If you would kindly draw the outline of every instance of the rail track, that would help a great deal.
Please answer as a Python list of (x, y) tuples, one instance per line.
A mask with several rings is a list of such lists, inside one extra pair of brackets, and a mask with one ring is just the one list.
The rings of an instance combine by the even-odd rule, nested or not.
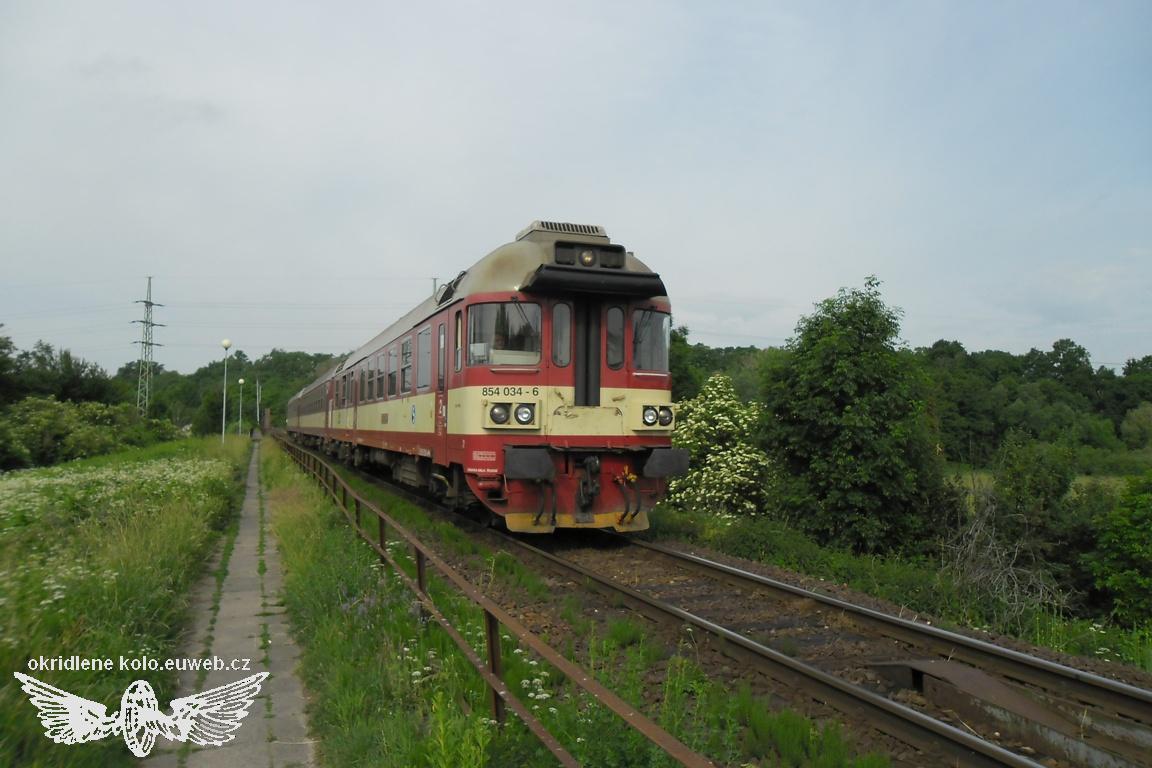
[[(810, 691), (813, 698), (855, 716), (861, 715), (892, 736), (957, 765), (994, 766), (1081, 765), (1126, 767), (1148, 765), (1152, 750), (1152, 692), (918, 622), (899, 618), (667, 547), (598, 532), (586, 546), (557, 546), (557, 540), (530, 543), (514, 536), (504, 537), (508, 548), (542, 560), (652, 618), (687, 625), (713, 639), (719, 649), (781, 683)], [(918, 706), (906, 706), (890, 698), (894, 694)], [(805, 622), (818, 631), (794, 631)]]
[[(531, 537), (499, 534), (505, 548), (541, 562), (652, 619), (694, 628), (722, 652), (790, 689), (807, 691), (812, 698), (920, 750), (930, 764), (965, 766), (1102, 766), (1124, 768), (1152, 765), (1152, 692), (969, 637), (859, 606), (688, 553), (606, 532), (584, 531), (570, 537)], [(814, 659), (789, 631), (805, 624), (823, 626), (824, 636), (838, 636), (841, 646)], [(442, 510), (423, 497), (369, 475), (362, 476), (427, 509)], [(850, 644), (867, 635), (871, 640), (854, 649)], [(573, 547), (572, 538), (590, 539)]]

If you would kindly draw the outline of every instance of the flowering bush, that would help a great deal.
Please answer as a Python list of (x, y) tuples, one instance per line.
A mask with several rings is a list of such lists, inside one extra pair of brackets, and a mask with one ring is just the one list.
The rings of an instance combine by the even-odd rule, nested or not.
[(717, 374), (709, 378), (698, 396), (681, 404), (673, 442), (691, 453), (691, 464), (688, 474), (674, 479), (670, 485), (669, 501), (677, 506), (728, 515), (755, 515), (762, 509), (770, 465), (766, 455), (752, 444), (752, 432), (759, 416), (760, 404), (740, 402), (729, 376)]

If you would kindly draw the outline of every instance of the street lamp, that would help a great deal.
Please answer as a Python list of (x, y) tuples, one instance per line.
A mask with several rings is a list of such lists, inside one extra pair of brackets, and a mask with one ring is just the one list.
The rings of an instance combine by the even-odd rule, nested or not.
[(240, 386), (240, 391), (238, 409), (238, 422), (237, 433), (238, 435), (242, 434), (243, 402), (243, 386), (245, 382), (244, 378), (239, 378), (238, 382)]
[(221, 345), (224, 349), (224, 378), (223, 397), (222, 416), (221, 439), (222, 445), (225, 439), (226, 417), (227, 387), (227, 367), (228, 351), (233, 343), (228, 339), (221, 340)]

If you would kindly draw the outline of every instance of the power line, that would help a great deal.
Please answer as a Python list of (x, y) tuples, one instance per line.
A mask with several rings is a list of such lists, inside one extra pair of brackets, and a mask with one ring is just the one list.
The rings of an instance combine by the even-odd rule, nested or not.
[(153, 356), (152, 347), (161, 346), (153, 341), (153, 327), (165, 327), (161, 324), (154, 323), (152, 319), (152, 311), (154, 306), (163, 306), (152, 301), (152, 277), (148, 276), (146, 299), (133, 302), (144, 304), (145, 308), (144, 320), (131, 322), (142, 323), (142, 340), (138, 342), (141, 346), (140, 357), (138, 361), (138, 382), (137, 405), (139, 413), (143, 416), (147, 416), (149, 408), (153, 371)]

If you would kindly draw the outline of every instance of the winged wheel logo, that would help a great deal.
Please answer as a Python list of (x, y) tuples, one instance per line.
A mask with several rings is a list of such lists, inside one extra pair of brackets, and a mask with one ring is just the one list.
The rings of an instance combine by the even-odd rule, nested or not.
[(174, 699), (170, 705), (172, 711), (169, 716), (161, 711), (153, 688), (144, 680), (136, 680), (124, 691), (119, 711), (109, 716), (105, 705), (72, 694), (24, 674), (15, 671), (15, 675), (37, 709), (47, 737), (60, 744), (78, 744), (120, 734), (134, 756), (145, 757), (150, 753), (159, 734), (170, 740), (206, 746), (219, 746), (234, 739), (233, 731), (239, 728), (268, 673), (261, 673), (187, 697)]

